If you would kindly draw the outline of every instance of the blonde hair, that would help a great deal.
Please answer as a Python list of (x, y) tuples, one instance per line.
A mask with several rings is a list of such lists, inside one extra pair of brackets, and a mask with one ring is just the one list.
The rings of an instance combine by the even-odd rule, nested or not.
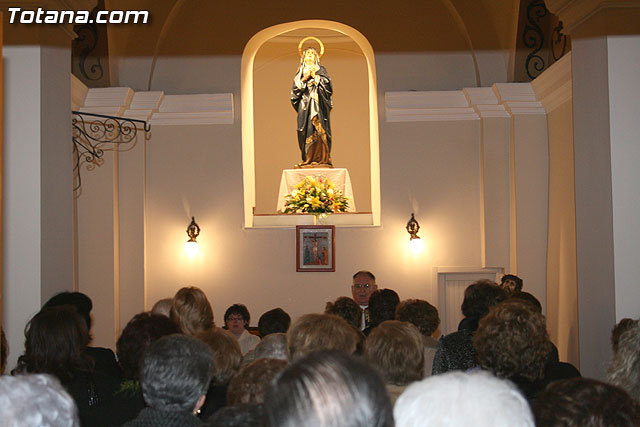
[(184, 334), (191, 335), (195, 335), (200, 332), (213, 328), (215, 325), (213, 312), (210, 304), (206, 296), (202, 290), (196, 287), (183, 287), (175, 294), (170, 312), (170, 319), (178, 325)]
[(195, 336), (202, 341), (212, 350), (214, 357), (212, 385), (226, 385), (239, 369), (243, 358), (240, 346), (236, 339), (231, 332), (218, 328), (213, 328), (199, 333)]
[(314, 351), (323, 350), (339, 350), (349, 354), (354, 353), (359, 339), (357, 332), (343, 319), (337, 315), (327, 314), (318, 314), (314, 313), (301, 316), (291, 327), (287, 333), (287, 344), (290, 360), (295, 360)]
[(424, 362), (424, 344), (422, 335), (416, 326), (410, 323), (396, 320), (388, 320), (373, 329), (365, 341), (363, 355), (370, 365), (379, 371), (387, 383), (399, 385), (405, 385), (423, 378)]

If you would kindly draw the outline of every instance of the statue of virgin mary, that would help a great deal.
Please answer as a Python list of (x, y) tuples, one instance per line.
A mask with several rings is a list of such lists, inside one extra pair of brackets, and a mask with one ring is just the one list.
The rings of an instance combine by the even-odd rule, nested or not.
[[(319, 40), (309, 36), (301, 41), (299, 47), (301, 54), (301, 62), (298, 70), (294, 77), (291, 92), (291, 102), (297, 113), (297, 130), (298, 142), (301, 153), (302, 162), (296, 165), (295, 168), (316, 167), (333, 167), (330, 154), (332, 138), (329, 115), (333, 105), (332, 100), (332, 85), (331, 80), (324, 66), (320, 65), (319, 60), (324, 51), (324, 47)], [(301, 49), (303, 42), (310, 38), (317, 40), (321, 46), (320, 56), (314, 48), (306, 48), (303, 53)]]

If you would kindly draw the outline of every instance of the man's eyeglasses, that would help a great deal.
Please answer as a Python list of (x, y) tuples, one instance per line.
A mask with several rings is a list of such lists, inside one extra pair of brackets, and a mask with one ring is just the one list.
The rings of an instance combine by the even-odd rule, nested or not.
[(362, 289), (362, 288), (366, 289), (370, 289), (371, 287), (371, 285), (369, 284), (355, 284), (352, 286), (356, 289)]

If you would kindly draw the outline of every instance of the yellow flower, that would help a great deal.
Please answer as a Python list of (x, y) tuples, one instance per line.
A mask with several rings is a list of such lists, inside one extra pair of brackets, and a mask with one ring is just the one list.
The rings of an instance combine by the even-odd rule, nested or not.
[(319, 199), (318, 197), (313, 197), (311, 200), (311, 205), (313, 208), (321, 206), (322, 204)]

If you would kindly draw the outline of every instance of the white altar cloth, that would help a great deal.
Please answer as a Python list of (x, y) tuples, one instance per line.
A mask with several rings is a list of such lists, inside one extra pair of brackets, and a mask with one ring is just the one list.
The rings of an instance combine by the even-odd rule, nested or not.
[(308, 168), (304, 169), (284, 169), (282, 173), (277, 205), (277, 211), (283, 211), (285, 202), (284, 196), (292, 191), (296, 185), (300, 183), (305, 177), (310, 176), (315, 178), (322, 177), (327, 179), (334, 184), (336, 188), (342, 192), (348, 199), (349, 206), (346, 212), (356, 212), (356, 207), (349, 173), (346, 168)]

